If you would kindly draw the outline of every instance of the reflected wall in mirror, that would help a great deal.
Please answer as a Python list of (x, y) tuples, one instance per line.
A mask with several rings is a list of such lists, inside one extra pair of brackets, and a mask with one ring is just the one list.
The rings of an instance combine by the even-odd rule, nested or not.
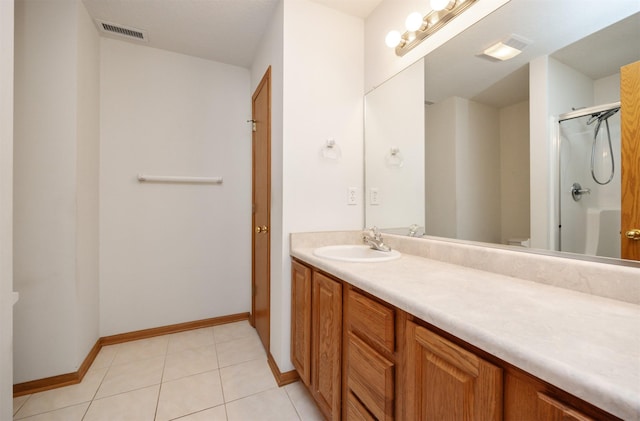
[(365, 222), (367, 227), (383, 227), (387, 230), (395, 229), (400, 234), (409, 233), (409, 227), (416, 224), (419, 228), (415, 233), (422, 233), (425, 215), (424, 179), (424, 127), (424, 65), (422, 59), (374, 91), (368, 94), (365, 99), (365, 134), (366, 140), (365, 151), (366, 207)]
[[(558, 117), (574, 109), (619, 101), (619, 67), (640, 59), (640, 45), (631, 41), (640, 39), (640, 6), (639, 2), (622, 0), (606, 8), (585, 6), (584, 1), (568, 0), (564, 2), (520, 0), (512, 0), (507, 4), (429, 54), (411, 67), (424, 66), (424, 79), (417, 82), (413, 92), (404, 85), (403, 92), (410, 92), (411, 104), (416, 103), (415, 92), (423, 87), (423, 114), (413, 122), (402, 120), (402, 127), (416, 126), (424, 121), (424, 127), (415, 130), (425, 137), (409, 135), (400, 129), (392, 130), (394, 122), (391, 118), (383, 122), (370, 120), (399, 114), (370, 112), (371, 103), (381, 89), (398, 90), (392, 106), (406, 108), (409, 116), (417, 113), (402, 101), (405, 94), (393, 85), (403, 85), (407, 69), (366, 95), (365, 138), (365, 188), (367, 192), (365, 222), (403, 234), (419, 219), (414, 213), (424, 208), (424, 231), (427, 235), (491, 243), (519, 245), (560, 251), (560, 194), (570, 194), (571, 185), (560, 184), (558, 166), (560, 141)], [(371, 140), (377, 137), (375, 128), (381, 127), (405, 141), (411, 138), (422, 145), (412, 146), (416, 154), (424, 146), (424, 176), (411, 183), (404, 177), (400, 185), (389, 183), (379, 194), (382, 200), (389, 190), (398, 193), (391, 210), (386, 202), (385, 218), (370, 200), (370, 190), (378, 185), (376, 165), (370, 162)], [(489, 45), (514, 35), (527, 42), (522, 54), (513, 59), (502, 62), (481, 57), (480, 53)], [(586, 244), (587, 211), (575, 230), (577, 237), (564, 243), (575, 243), (570, 252), (614, 256), (611, 252), (599, 253)], [(619, 115), (609, 119), (611, 135), (619, 137)], [(532, 116), (545, 115), (546, 127), (533, 127)], [(414, 205), (409, 201), (424, 196), (424, 206)], [(534, 131), (544, 129), (544, 138), (536, 137)], [(594, 194), (604, 200), (610, 192)], [(572, 93), (566, 93), (579, 84), (583, 87)]]

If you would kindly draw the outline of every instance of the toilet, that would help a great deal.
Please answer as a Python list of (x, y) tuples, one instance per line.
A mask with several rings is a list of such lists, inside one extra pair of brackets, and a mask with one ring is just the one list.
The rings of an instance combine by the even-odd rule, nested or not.
[(528, 238), (513, 238), (507, 240), (507, 244), (513, 246), (526, 247), (530, 247), (530, 239)]

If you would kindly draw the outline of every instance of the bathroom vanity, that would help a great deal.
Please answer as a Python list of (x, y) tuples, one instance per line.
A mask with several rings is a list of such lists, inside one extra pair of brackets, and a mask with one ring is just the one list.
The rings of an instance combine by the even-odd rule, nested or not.
[[(600, 290), (593, 282), (599, 270), (610, 270), (614, 292), (627, 289), (626, 299), (637, 300), (640, 269), (621, 266), (612, 270), (606, 265), (435, 240), (426, 240), (387, 235), (384, 241), (403, 254), (398, 260), (372, 263), (343, 262), (315, 256), (313, 249), (331, 244), (358, 244), (360, 233), (291, 234), (292, 274), (291, 361), (327, 419), (398, 420), (438, 419), (531, 420), (640, 419), (640, 305), (573, 290), (584, 288)], [(534, 282), (525, 278), (555, 273), (555, 282), (567, 282), (573, 289), (550, 285), (541, 278)]]

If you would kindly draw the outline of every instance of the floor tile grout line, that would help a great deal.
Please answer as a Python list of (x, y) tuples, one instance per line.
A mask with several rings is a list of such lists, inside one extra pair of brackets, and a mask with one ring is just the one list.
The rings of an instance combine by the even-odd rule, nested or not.
[(14, 413), (13, 411), (12, 417), (15, 419), (16, 414), (23, 408), (26, 403), (34, 394), (29, 394), (22, 404), (16, 409), (14, 407)]
[(302, 415), (299, 410), (292, 398), (287, 387), (286, 388), (286, 384), (283, 388), (286, 394), (296, 413), (300, 421), (302, 421)]
[(227, 402), (225, 402), (225, 405), (229, 403), (233, 403), (244, 399), (247, 398), (258, 395), (265, 392), (273, 390), (277, 390), (281, 388), (282, 387), (275, 385), (277, 386), (267, 388), (267, 389), (262, 390), (251, 393), (248, 395), (233, 399)]
[[(116, 356), (119, 350), (115, 347), (115, 352), (113, 357), (110, 362), (108, 367), (106, 367), (106, 370), (95, 391), (83, 415), (81, 420), (85, 419), (96, 397), (96, 396), (109, 372), (110, 371)], [(90, 366), (88, 370), (89, 370), (93, 367), (91, 366)]]
[(214, 336), (214, 344), (216, 352), (216, 358), (218, 369), (218, 373), (220, 384), (220, 389), (222, 394), (223, 404), (224, 406), (225, 404), (225, 417), (226, 415), (226, 400), (224, 388), (222, 380), (222, 376), (221, 372), (222, 368), (220, 365), (220, 362), (218, 348), (218, 343), (215, 338), (215, 330), (213, 330), (212, 333)]
[(158, 396), (157, 394), (155, 409), (153, 419), (154, 421), (157, 419), (158, 415), (158, 411), (159, 407), (160, 399), (162, 393), (164, 380), (164, 374), (166, 367), (168, 351), (169, 347), (170, 339), (168, 338), (166, 345), (162, 371), (160, 377), (160, 382), (158, 390)]

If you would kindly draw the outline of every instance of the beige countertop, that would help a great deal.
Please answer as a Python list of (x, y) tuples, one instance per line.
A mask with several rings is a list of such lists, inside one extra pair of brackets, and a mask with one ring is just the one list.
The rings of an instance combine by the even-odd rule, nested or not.
[(625, 420), (640, 420), (640, 306), (634, 304), (522, 279), (404, 253), (399, 260), (375, 263), (349, 263), (316, 257), (308, 242), (302, 241), (297, 244), (292, 241), (291, 255), (374, 295), (385, 301), (474, 345), (497, 357)]

